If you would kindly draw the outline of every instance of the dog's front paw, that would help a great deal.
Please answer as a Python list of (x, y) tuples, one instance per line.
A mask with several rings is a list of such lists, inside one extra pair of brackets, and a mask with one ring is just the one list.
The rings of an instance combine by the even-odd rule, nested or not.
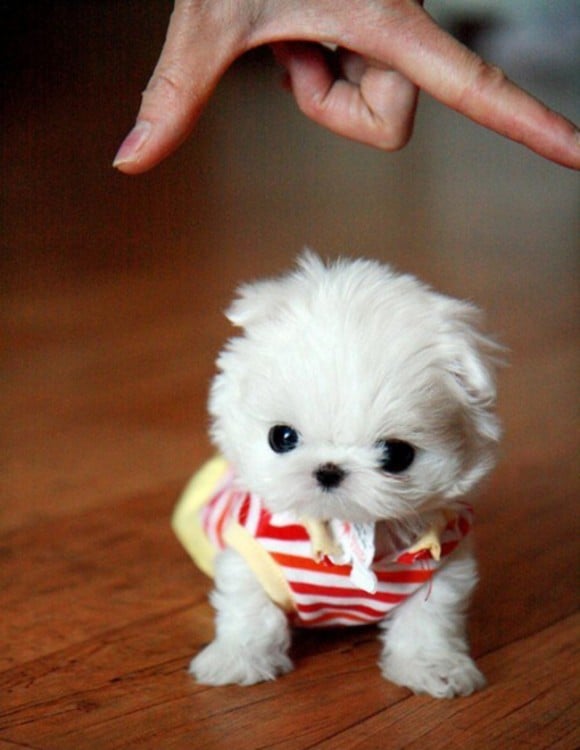
[(273, 679), (292, 670), (292, 662), (285, 653), (277, 652), (270, 653), (266, 652), (254, 653), (241, 647), (215, 640), (199, 653), (190, 663), (189, 671), (199, 683), (214, 686), (231, 684), (250, 685)]
[(417, 654), (406, 658), (392, 653), (384, 659), (381, 665), (383, 676), (395, 683), (408, 688), (418, 694), (428, 694), (437, 698), (450, 698), (469, 695), (485, 686), (486, 680), (473, 661), (467, 654), (456, 652), (443, 652), (439, 653)]

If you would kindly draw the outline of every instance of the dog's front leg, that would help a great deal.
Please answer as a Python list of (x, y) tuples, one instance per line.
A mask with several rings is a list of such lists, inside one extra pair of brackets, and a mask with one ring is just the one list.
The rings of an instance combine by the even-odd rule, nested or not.
[(434, 577), (431, 583), (394, 610), (391, 616), (382, 625), (384, 646), (380, 661), (382, 673), (390, 681), (409, 688), (417, 693), (426, 693), (439, 698), (470, 694), (485, 685), (485, 679), (469, 655), (469, 648), (466, 633), (466, 611), (472, 591), (477, 581), (476, 563), (469, 549), (469, 545), (465, 542)]
[(217, 555), (215, 567), (215, 588), (211, 596), (211, 601), (216, 611), (216, 638), (194, 658), (190, 665), (190, 671), (200, 683), (212, 685), (239, 684), (248, 685), (272, 679), (293, 669), (288, 654), (290, 635), (288, 621), (283, 611), (271, 601), (256, 578), (238, 552), (228, 549)]

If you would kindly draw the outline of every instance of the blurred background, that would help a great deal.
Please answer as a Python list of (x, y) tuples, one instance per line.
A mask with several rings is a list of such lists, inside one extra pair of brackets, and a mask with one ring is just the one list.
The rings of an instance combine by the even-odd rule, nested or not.
[[(501, 255), (509, 267), (536, 259), (538, 248), (552, 247), (568, 256), (575, 247), (577, 176), (546, 162), (423, 97), (413, 141), (403, 152), (391, 156), (341, 140), (305, 120), (279, 83), (281, 75), (266, 51), (254, 53), (237, 64), (220, 86), (193, 135), (175, 156), (148, 175), (129, 179), (110, 170), (111, 159), (136, 114), (139, 98), (159, 54), (172, 4), (169, 0), (25, 0), (1, 3), (3, 45), (2, 149), (3, 283), (46, 283), (48, 273), (63, 281), (68, 277), (133, 268), (161, 267), (176, 260), (219, 264), (220, 253), (237, 251), (245, 271), (249, 255), (261, 257), (255, 272), (275, 270), (306, 242), (324, 253), (346, 252), (379, 255), (415, 271), (431, 257), (434, 280), (452, 287), (456, 267), (484, 265), (490, 256)], [(515, 0), (433, 0), (427, 8), (459, 36), (503, 67), (517, 82), (572, 118), (579, 119), (580, 9), (574, 0), (539, 1)]]

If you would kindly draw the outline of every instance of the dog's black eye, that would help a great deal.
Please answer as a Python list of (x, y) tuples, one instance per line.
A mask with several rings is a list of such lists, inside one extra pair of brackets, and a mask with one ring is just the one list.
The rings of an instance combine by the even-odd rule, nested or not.
[(382, 440), (377, 444), (380, 449), (382, 454), (380, 464), (382, 469), (386, 472), (392, 474), (397, 474), (406, 470), (412, 463), (415, 457), (415, 450), (413, 446), (406, 442), (401, 440), (392, 439), (390, 440)]
[(269, 444), (273, 451), (277, 453), (286, 453), (293, 450), (299, 444), (299, 436), (296, 430), (287, 425), (276, 425), (270, 429), (268, 437)]

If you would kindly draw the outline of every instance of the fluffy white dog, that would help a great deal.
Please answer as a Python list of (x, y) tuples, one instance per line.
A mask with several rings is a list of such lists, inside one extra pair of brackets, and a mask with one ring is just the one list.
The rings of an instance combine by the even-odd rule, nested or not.
[(383, 645), (379, 666), (386, 678), (413, 691), (439, 697), (466, 695), (483, 686), (484, 678), (470, 657), (466, 635), (466, 609), (478, 577), (470, 545), (471, 510), (461, 498), (491, 469), (500, 429), (493, 411), (495, 396), (494, 374), (498, 347), (479, 331), (479, 311), (471, 305), (436, 293), (409, 275), (400, 275), (375, 261), (340, 260), (328, 265), (307, 251), (292, 274), (243, 286), (226, 315), (244, 334), (229, 341), (218, 360), (219, 371), (211, 389), (212, 438), (222, 454), (194, 478), (181, 500), (173, 520), (177, 532), (202, 568), (216, 577), (211, 599), (217, 613), (215, 640), (192, 660), (191, 671), (201, 683), (216, 685), (230, 683), (251, 684), (289, 672), (290, 627), (379, 623)]

